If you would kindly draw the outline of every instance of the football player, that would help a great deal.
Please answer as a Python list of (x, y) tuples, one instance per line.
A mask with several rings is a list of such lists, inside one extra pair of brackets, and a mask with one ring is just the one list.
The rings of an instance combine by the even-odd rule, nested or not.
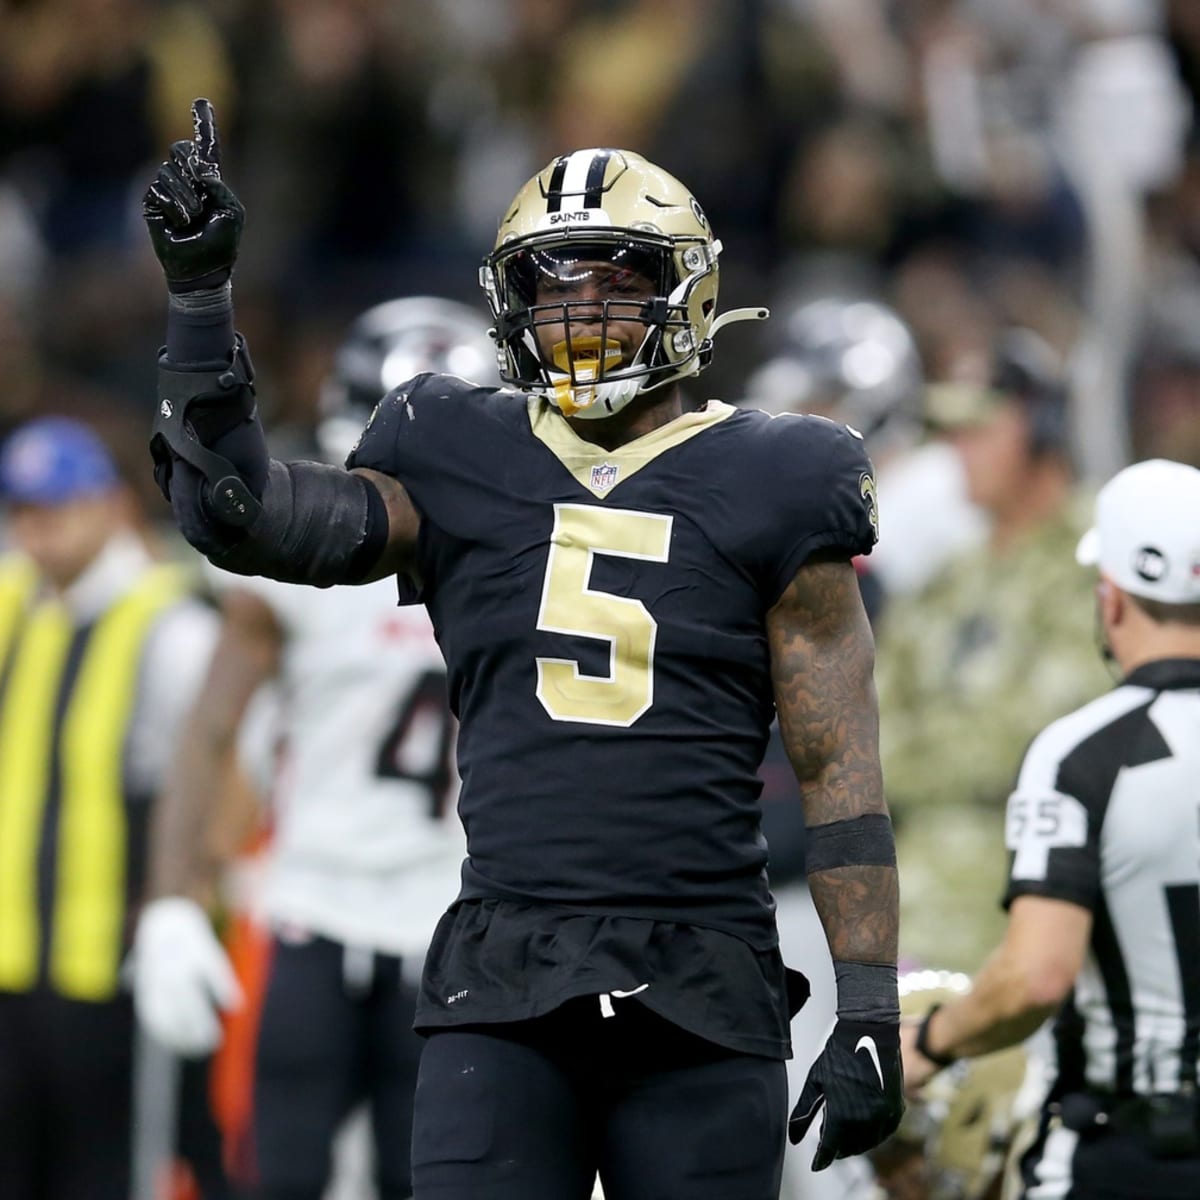
[(810, 1073), (789, 1125), (794, 1139), (822, 1118), (815, 1167), (868, 1149), (894, 1130), (903, 1108), (898, 1046), (895, 855), (878, 765), (872, 641), (850, 559), (877, 538), (874, 480), (860, 438), (833, 421), (800, 416), (777, 418), (715, 402), (686, 411), (680, 384), (709, 362), (716, 329), (746, 312), (716, 315), (719, 245), (697, 200), (672, 176), (630, 151), (596, 149), (560, 155), (509, 203), (482, 273), (509, 390), (479, 387), (448, 375), (418, 375), (381, 400), (346, 466), (272, 461), (256, 416), (245, 342), (234, 338), (230, 281), (245, 212), (222, 177), (211, 106), (196, 102), (194, 139), (176, 143), (145, 196), (145, 215), (170, 293), (153, 449), (158, 475), (187, 539), (225, 569), (321, 586), (395, 576), (402, 600), (425, 602), (447, 662), (451, 707), (459, 719), (460, 813), (469, 839), (459, 895), (439, 924), (424, 969), (415, 1025), (425, 1035), (414, 1116), (413, 1177), (418, 1200), (587, 1197), (597, 1168), (609, 1200), (649, 1196), (762, 1200), (777, 1196), (785, 1129), (789, 996), (766, 879), (756, 771), (776, 707), (807, 810), (809, 883), (834, 957), (839, 1019)]
[[(233, 1161), (253, 1161), (256, 1193), (266, 1200), (320, 1200), (329, 1178), (333, 1135), (351, 1107), (366, 1100), (373, 1124), (376, 1184), (381, 1200), (410, 1196), (409, 1133), (420, 1041), (412, 1031), (416, 979), (437, 918), (455, 893), (462, 852), (461, 828), (453, 816), (452, 720), (447, 707), (444, 663), (423, 610), (397, 607), (394, 586), (386, 582), (322, 592), (216, 571), (213, 583), (222, 598), (222, 636), (170, 785), (155, 851), (159, 897), (146, 907), (139, 923), (135, 995), (142, 1020), (160, 1041), (186, 1056), (210, 1052), (222, 1038), (221, 1015), (237, 1001), (232, 969), (197, 900), (216, 891), (219, 863), (204, 853), (210, 827), (251, 698), (268, 680), (276, 683), (282, 706), (277, 732), (284, 751), (274, 792), (272, 845), (259, 907), (269, 927), (265, 992), (257, 1018), (250, 1155), (234, 1148)], [(420, 371), (455, 371), (486, 381), (496, 377), (496, 357), (483, 316), (461, 304), (433, 297), (408, 297), (375, 306), (354, 322), (322, 391), (317, 441), (326, 460), (342, 462), (382, 392)]]

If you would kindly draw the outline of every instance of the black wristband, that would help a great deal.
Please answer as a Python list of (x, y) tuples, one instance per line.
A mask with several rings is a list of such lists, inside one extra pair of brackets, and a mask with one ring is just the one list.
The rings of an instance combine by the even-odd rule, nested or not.
[(872, 963), (833, 959), (837, 995), (836, 1010), (839, 1019), (895, 1024), (900, 1022), (897, 968), (894, 963)]
[(809, 826), (805, 830), (805, 866), (809, 874), (851, 866), (875, 866), (896, 867), (896, 854), (891, 820), (887, 813), (866, 813), (854, 818)]
[(929, 1027), (932, 1017), (942, 1006), (936, 1003), (928, 1011), (918, 1026), (915, 1042), (916, 1049), (926, 1058), (940, 1068), (945, 1068), (954, 1064), (957, 1060), (957, 1056), (933, 1051), (928, 1043)]

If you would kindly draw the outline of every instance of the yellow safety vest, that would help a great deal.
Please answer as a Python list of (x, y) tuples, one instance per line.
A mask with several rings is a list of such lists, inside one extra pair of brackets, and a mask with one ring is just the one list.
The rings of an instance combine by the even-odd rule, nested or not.
[[(34, 569), (21, 559), (0, 560), (0, 861), (0, 991), (28, 991), (44, 980), (58, 993), (77, 1000), (104, 1001), (116, 995), (126, 924), (129, 835), (124, 773), (126, 746), (146, 637), (159, 614), (185, 594), (184, 579), (178, 568), (156, 566), (146, 569), (138, 581), (90, 625), (77, 625), (64, 605), (55, 598), (37, 599)], [(40, 881), (40, 867), (47, 812), (52, 796), (57, 800), (54, 880)], [(49, 928), (44, 930), (38, 886), (53, 888)]]

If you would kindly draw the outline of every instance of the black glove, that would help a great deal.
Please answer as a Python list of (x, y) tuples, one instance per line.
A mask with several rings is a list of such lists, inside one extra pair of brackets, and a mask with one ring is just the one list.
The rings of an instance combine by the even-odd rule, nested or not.
[(211, 103), (202, 97), (192, 102), (193, 140), (176, 142), (143, 197), (143, 215), (172, 296), (168, 311), (167, 345), (159, 363), (159, 394), (151, 446), (157, 484), (171, 502), (181, 529), (192, 543), (208, 553), (240, 537), (239, 531), (256, 519), (269, 471), (269, 456), (254, 401), (253, 370), (243, 341), (233, 335), (230, 281), (244, 222), (244, 208), (220, 176), (220, 146)]
[(823, 1106), (824, 1118), (818, 1148), (813, 1160), (813, 1170), (823, 1170), (836, 1159), (866, 1153), (896, 1131), (904, 1111), (902, 1068), (898, 1024), (844, 1020), (839, 1019), (825, 1046), (811, 1068), (803, 1090), (789, 1120), (789, 1138), (793, 1144), (800, 1142)]
[(220, 286), (230, 278), (236, 258), (245, 215), (242, 204), (220, 177), (220, 148), (213, 110), (207, 99), (198, 99), (191, 105), (195, 133), (192, 140), (173, 143), (168, 161), (164, 162), (143, 197), (143, 213), (156, 255), (162, 265), (169, 290), (176, 293)]

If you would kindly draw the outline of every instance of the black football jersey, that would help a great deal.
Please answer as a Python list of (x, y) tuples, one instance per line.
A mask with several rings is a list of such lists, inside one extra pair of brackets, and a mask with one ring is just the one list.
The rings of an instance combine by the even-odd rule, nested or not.
[(460, 812), (469, 838), (461, 898), (494, 897), (703, 925), (736, 934), (757, 947), (775, 944), (773, 908), (766, 880), (757, 773), (774, 713), (764, 618), (805, 560), (821, 549), (868, 553), (877, 534), (873, 473), (860, 436), (822, 417), (767, 415), (713, 402), (610, 452), (585, 440), (545, 401), (426, 374), (390, 394), (379, 406), (347, 465), (375, 469), (401, 480), (421, 515), (418, 588), (401, 583), (402, 600), (426, 602), (447, 663), (451, 705), (459, 720)]

